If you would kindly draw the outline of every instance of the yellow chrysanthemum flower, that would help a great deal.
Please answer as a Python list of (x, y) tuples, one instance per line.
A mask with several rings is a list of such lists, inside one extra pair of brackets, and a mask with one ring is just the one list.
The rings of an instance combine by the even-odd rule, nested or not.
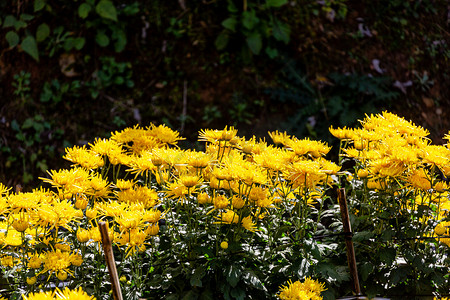
[(97, 299), (93, 296), (89, 296), (85, 291), (84, 292), (80, 286), (77, 290), (72, 290), (66, 287), (64, 290), (56, 289), (56, 300), (62, 299), (67, 300), (93, 300)]
[(241, 223), (244, 228), (252, 232), (255, 232), (257, 230), (256, 223), (254, 223), (252, 218), (251, 216), (247, 216), (242, 219)]
[(37, 293), (31, 293), (27, 295), (21, 295), (23, 296), (23, 300), (53, 300), (55, 299), (55, 295), (54, 291), (52, 291), (42, 292), (44, 291)]
[(286, 286), (280, 286), (280, 292), (277, 296), (282, 300), (319, 300), (324, 299), (319, 295), (325, 290), (324, 283), (320, 283), (316, 281), (309, 278), (306, 278), (304, 282), (296, 281), (295, 282), (289, 281)]
[(78, 165), (89, 170), (99, 168), (104, 166), (104, 160), (101, 155), (98, 154), (87, 149), (85, 145), (81, 147), (75, 146), (71, 148), (66, 148), (65, 150), (66, 154), (63, 158), (74, 163), (76, 165)]

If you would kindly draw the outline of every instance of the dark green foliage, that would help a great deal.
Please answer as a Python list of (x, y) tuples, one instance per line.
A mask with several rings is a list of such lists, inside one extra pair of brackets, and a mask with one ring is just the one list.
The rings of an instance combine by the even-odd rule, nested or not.
[[(103, 136), (126, 125), (156, 123), (164, 123), (183, 130), (182, 134), (193, 140), (202, 127), (240, 126), (242, 135), (265, 134), (267, 130), (284, 129), (300, 137), (308, 135), (327, 140), (327, 125), (348, 125), (365, 114), (389, 108), (420, 107), (423, 97), (429, 98), (433, 110), (447, 107), (449, 46), (446, 38), (446, 5), (441, 1), (399, 1), (395, 0), (354, 2), (341, 0), (328, 1), (283, 0), (171, 1), (94, 0), (58, 1), (33, 0), (24, 2), (15, 0), (0, 2), (0, 49), (2, 116), (2, 149), (19, 149), (21, 142), (12, 135), (11, 121), (16, 120), (19, 124), (39, 113), (54, 128), (64, 130), (66, 137), (50, 140), (56, 155), (61, 155), (64, 139), (77, 145), (96, 136)], [(17, 157), (8, 167), (1, 166), (0, 179), (10, 186), (21, 182), (21, 158)], [(412, 81), (404, 96), (392, 87), (392, 83)], [(385, 73), (376, 76), (370, 62), (374, 58), (379, 59)], [(47, 146), (40, 141), (28, 150), (36, 153)], [(447, 126), (438, 123), (432, 133), (442, 136), (438, 131)], [(12, 154), (1, 152), (1, 159), (8, 161)], [(59, 168), (54, 161), (47, 161), (50, 168)], [(394, 98), (400, 104), (389, 106)], [(287, 67), (283, 57), (291, 58)]]
[(323, 140), (330, 140), (328, 129), (331, 125), (335, 127), (352, 126), (357, 124), (358, 120), (364, 118), (365, 114), (377, 113), (381, 108), (389, 108), (391, 101), (400, 95), (392, 86), (392, 81), (386, 77), (375, 77), (364, 75), (331, 73), (327, 77), (319, 78), (315, 81), (310, 81), (304, 73), (292, 62), (288, 62), (281, 72), (280, 82), (276, 88), (267, 89), (267, 93), (275, 100), (280, 101), (282, 105), (290, 107), (290, 111), (287, 115), (287, 119), (281, 126), (284, 130), (297, 136), (311, 136)]

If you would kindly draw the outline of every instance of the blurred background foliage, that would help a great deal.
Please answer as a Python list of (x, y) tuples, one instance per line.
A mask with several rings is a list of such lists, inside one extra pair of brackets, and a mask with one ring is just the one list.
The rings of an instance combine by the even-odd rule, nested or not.
[(61, 0), (13, 0), (0, 2), (0, 181), (10, 186), (21, 184), (34, 188), (47, 169), (60, 169), (62, 162), (61, 157), (66, 146), (90, 142), (96, 137), (107, 137), (110, 132), (135, 124), (163, 123), (181, 132), (194, 147), (198, 130), (205, 128), (222, 128), (226, 125), (236, 125), (241, 136), (266, 136), (267, 130), (284, 130), (301, 138), (306, 136), (332, 142), (327, 127), (351, 126), (365, 115), (387, 109), (430, 129), (431, 137), (436, 143), (450, 128), (449, 108), (450, 47), (449, 43), (450, 9), (446, 0), (386, 0), (380, 1), (320, 0), (205, 0), (201, 1)]

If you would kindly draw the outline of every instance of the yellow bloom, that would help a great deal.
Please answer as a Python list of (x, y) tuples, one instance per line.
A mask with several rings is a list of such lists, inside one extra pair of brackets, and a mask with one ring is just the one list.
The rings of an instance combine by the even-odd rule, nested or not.
[(54, 273), (56, 274), (61, 271), (69, 272), (69, 267), (71, 266), (73, 258), (69, 252), (62, 252), (61, 250), (57, 249), (54, 251), (50, 251), (46, 253), (45, 252), (44, 265), (44, 269), (40, 272), (43, 273), (47, 272), (49, 273), (49, 277)]
[(331, 147), (328, 147), (324, 142), (307, 139), (300, 140), (296, 138), (289, 140), (287, 144), (287, 148), (292, 150), (296, 155), (300, 156), (310, 154), (313, 158), (317, 158), (326, 155), (330, 151)]
[(188, 157), (188, 164), (194, 168), (199, 169), (205, 168), (209, 165), (212, 160), (211, 156), (210, 155), (203, 152), (196, 152), (192, 151), (187, 153)]
[(285, 132), (281, 133), (277, 131), (273, 132), (268, 132), (269, 135), (272, 139), (274, 143), (274, 144), (279, 145), (277, 144), (285, 145), (289, 141), (291, 137)]
[(75, 146), (71, 148), (66, 148), (65, 150), (66, 154), (63, 158), (74, 163), (76, 165), (80, 165), (80, 166), (89, 170), (94, 169), (101, 168), (104, 164), (104, 160), (101, 155), (100, 155), (87, 149), (85, 145), (81, 147)]
[(206, 193), (202, 192), (203, 193), (198, 194), (197, 199), (198, 203), (201, 204), (211, 203), (211, 201), (212, 201), (210, 196)]
[(110, 139), (104, 139), (96, 138), (93, 144), (89, 144), (90, 146), (90, 150), (94, 153), (101, 155), (104, 155), (109, 156), (112, 154), (121, 153), (122, 149), (120, 145), (115, 141)]
[(198, 140), (200, 141), (204, 141), (212, 143), (216, 143), (222, 136), (222, 131), (220, 130), (202, 129), (204, 130), (199, 131), (199, 136)]
[(251, 216), (247, 216), (242, 219), (241, 223), (244, 228), (252, 232), (255, 232), (257, 228), (256, 225), (256, 223), (254, 223), (252, 218)]
[(215, 218), (219, 220), (220, 221), (214, 223), (218, 224), (227, 224), (238, 223), (239, 221), (239, 215), (234, 212), (235, 211), (229, 210), (227, 210), (219, 215), (221, 216)]
[(435, 227), (434, 232), (439, 236), (444, 235), (447, 231), (447, 230), (444, 225), (442, 225), (441, 223), (439, 224)]
[(83, 291), (81, 287), (75, 290), (70, 290), (70, 289), (66, 287), (65, 289), (61, 291), (61, 290), (57, 288), (56, 291), (55, 300), (63, 299), (66, 300), (93, 300), (97, 299), (93, 296), (89, 296), (85, 291)]
[(147, 227), (146, 232), (148, 235), (153, 236), (157, 235), (159, 231), (159, 227), (158, 223), (154, 223)]
[(213, 202), (215, 209), (222, 209), (226, 208), (229, 204), (230, 202), (228, 198), (226, 196), (222, 195), (217, 195), (213, 198)]
[(29, 223), (28, 220), (20, 219), (18, 220), (14, 220), (14, 222), (12, 224), (13, 228), (19, 232), (23, 232), (29, 227)]
[(7, 267), (14, 267), (15, 265), (20, 263), (20, 260), (9, 255), (6, 255), (1, 257), (0, 262), (1, 265)]
[(319, 295), (325, 290), (324, 283), (320, 283), (316, 281), (309, 278), (306, 278), (304, 282), (297, 281), (293, 282), (292, 281), (288, 281), (286, 286), (280, 286), (280, 292), (277, 296), (282, 300), (319, 300), (324, 299)]
[(368, 170), (364, 169), (359, 169), (357, 172), (357, 176), (360, 178), (366, 178), (369, 174)]
[(199, 176), (186, 174), (184, 174), (180, 176), (179, 181), (181, 183), (188, 188), (191, 188), (201, 184), (202, 180)]
[(66, 280), (68, 276), (67, 272), (66, 272), (62, 270), (60, 271), (58, 271), (56, 277), (57, 275), (57, 278), (61, 281), (62, 281)]
[(334, 129), (331, 125), (329, 129), (329, 130), (332, 135), (341, 140), (347, 139), (351, 139), (352, 135), (353, 134), (352, 129), (349, 129), (344, 126), (344, 128), (338, 128)]
[(96, 199), (100, 198), (101, 199), (106, 198), (109, 196), (110, 192), (110, 185), (105, 179), (104, 180), (100, 174), (96, 174), (89, 177), (89, 185), (90, 189), (87, 192), (87, 194), (92, 196)]
[(150, 128), (148, 128), (149, 132), (149, 135), (154, 137), (155, 139), (164, 144), (176, 145), (179, 140), (184, 140), (185, 138), (179, 136), (179, 133), (169, 128), (164, 125), (154, 126), (156, 125), (151, 124)]
[(167, 187), (167, 191), (165, 191), (166, 195), (170, 198), (177, 198), (183, 200), (188, 193), (188, 188), (183, 184), (179, 182), (171, 182), (173, 183), (169, 183)]
[(77, 240), (81, 243), (85, 243), (85, 242), (89, 241), (90, 237), (89, 232), (88, 230), (82, 228), (78, 228), (77, 232), (76, 233)]
[(133, 187), (135, 184), (136, 183), (132, 180), (128, 180), (118, 179), (115, 185), (118, 189), (123, 190), (127, 190), (133, 188)]
[(42, 259), (36, 254), (32, 256), (31, 256), (28, 261), (28, 267), (32, 269), (36, 269), (40, 268), (40, 267), (42, 263)]
[(52, 291), (46, 291), (48, 292), (31, 293), (28, 295), (27, 296), (23, 295), (23, 300), (53, 300), (55, 299), (54, 295), (56, 294)]
[(412, 173), (408, 178), (408, 180), (411, 186), (425, 191), (429, 190), (432, 186), (431, 183), (430, 176), (426, 170), (424, 169), (417, 169), (412, 172)]
[(242, 197), (238, 195), (234, 195), (231, 200), (233, 208), (236, 209), (240, 209), (245, 206), (245, 201)]
[(28, 285), (34, 285), (37, 281), (37, 279), (34, 275), (33, 277), (28, 277), (27, 276), (26, 281)]
[(144, 222), (155, 223), (157, 223), (161, 218), (162, 212), (157, 209), (153, 209), (149, 210), (146, 210), (143, 215), (142, 218)]
[(222, 241), (220, 245), (222, 249), (227, 249), (228, 247), (228, 242), (224, 241), (223, 242)]

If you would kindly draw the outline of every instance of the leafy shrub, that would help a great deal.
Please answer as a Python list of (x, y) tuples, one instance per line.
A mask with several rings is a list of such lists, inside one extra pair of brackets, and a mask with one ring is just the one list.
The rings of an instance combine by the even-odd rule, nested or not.
[[(103, 261), (98, 221), (107, 222), (112, 239), (122, 288), (127, 299), (146, 297), (177, 299), (182, 296), (193, 298), (256, 299), (273, 298), (281, 286), (293, 279), (315, 278), (324, 284), (315, 283), (326, 299), (352, 293), (348, 289), (350, 277), (348, 273), (334, 187), (347, 187), (359, 271), (363, 280), (362, 289), (368, 295), (398, 295), (409, 298), (419, 295), (442, 295), (448, 292), (448, 260), (445, 253), (449, 246), (448, 221), (449, 188), (445, 180), (449, 173), (450, 148), (428, 144), (426, 130), (391, 113), (367, 116), (360, 129), (330, 128), (331, 133), (342, 141), (340, 165), (350, 159), (354, 161), (354, 170), (341, 170), (340, 166), (324, 158), (331, 148), (324, 142), (297, 138), (277, 131), (269, 133), (275, 145), (269, 145), (262, 140), (239, 138), (234, 127), (217, 130), (206, 129), (199, 132), (199, 141), (207, 143), (204, 151), (178, 149), (177, 144), (184, 138), (166, 126), (133, 127), (112, 133), (111, 139), (97, 139), (87, 146), (66, 148), (65, 159), (73, 163), (72, 168), (48, 171), (49, 177), (41, 179), (53, 189), (37, 189), (32, 192), (11, 193), (5, 186), (1, 186), (0, 261), (4, 278), (11, 284), (8, 293), (15, 300), (22, 293), (51, 288), (61, 282), (72, 288), (80, 288), (99, 299), (107, 299), (110, 286)], [(301, 290), (304, 286), (295, 282), (281, 289), (284, 296), (290, 289)], [(84, 280), (88, 273), (92, 281)]]

